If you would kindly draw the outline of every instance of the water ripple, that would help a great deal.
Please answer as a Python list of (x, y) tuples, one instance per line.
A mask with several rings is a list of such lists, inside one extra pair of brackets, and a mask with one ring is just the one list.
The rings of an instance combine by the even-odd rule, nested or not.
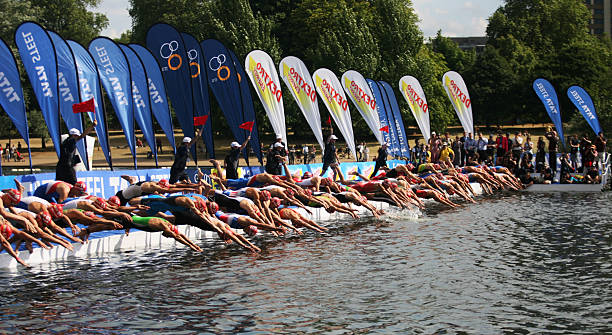
[(264, 251), (257, 256), (213, 243), (201, 243), (207, 252), (197, 255), (181, 249), (134, 252), (103, 256), (88, 260), (75, 259), (11, 273), (0, 273), (0, 279), (5, 283), (0, 299), (0, 333), (107, 334), (232, 334), (237, 333), (260, 334), (314, 333), (337, 334), (464, 334), (535, 333), (572, 334), (612, 332), (612, 262), (610, 194), (583, 195), (505, 194), (492, 197), (460, 209), (428, 208), (424, 217), (414, 220), (410, 215), (394, 212), (381, 221), (358, 220), (333, 223), (330, 232), (323, 234), (308, 233), (300, 237), (265, 238), (255, 241)]

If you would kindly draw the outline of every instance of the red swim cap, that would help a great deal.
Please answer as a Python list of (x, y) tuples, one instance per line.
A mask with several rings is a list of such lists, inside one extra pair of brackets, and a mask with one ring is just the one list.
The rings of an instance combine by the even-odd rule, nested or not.
[(258, 233), (258, 229), (257, 227), (253, 225), (249, 225), (245, 230), (245, 231), (249, 236), (253, 236), (257, 234)]
[(267, 201), (271, 199), (271, 193), (267, 190), (262, 190), (261, 193), (262, 197), (264, 201)]
[(108, 200), (108, 202), (117, 206), (119, 206), (121, 205), (120, 200), (118, 196), (114, 195), (115, 196), (111, 196)]
[(78, 181), (74, 184), (73, 188), (74, 188), (78, 190), (83, 193), (85, 193), (87, 190), (86, 184), (82, 181)]
[(280, 207), (281, 203), (281, 199), (277, 197), (273, 197), (272, 199), (271, 197), (271, 206), (272, 208), (276, 208)]
[(4, 238), (8, 240), (11, 237), (13, 233), (13, 231), (12, 227), (8, 224), (2, 224), (0, 227), (0, 232), (4, 237)]
[(107, 204), (105, 200), (101, 198), (97, 197), (93, 202), (93, 205), (98, 208), (102, 210), (106, 210), (107, 208)]
[(171, 228), (171, 231), (178, 235), (179, 233), (178, 227), (175, 225), (171, 225), (170, 230)]
[(48, 208), (48, 210), (52, 218), (58, 218), (62, 216), (63, 212), (63, 205), (55, 203), (52, 203)]
[(51, 216), (50, 216), (44, 212), (41, 212), (36, 215), (36, 219), (37, 223), (41, 226), (48, 226), (52, 223), (52, 219)]
[(303, 173), (302, 179), (306, 179), (314, 177), (313, 176), (313, 174), (311, 172), (307, 171)]
[(22, 197), (21, 192), (15, 189), (10, 189), (5, 192), (11, 202), (15, 204), (19, 203)]
[(211, 214), (212, 214), (216, 213), (219, 209), (219, 205), (215, 202), (211, 201), (208, 201), (207, 204), (208, 204), (208, 208)]
[(83, 212), (86, 216), (94, 218), (95, 217), (96, 217), (95, 213), (91, 211), (87, 211)]
[(286, 188), (285, 193), (288, 197), (293, 197), (295, 195), (295, 191), (292, 189), (287, 189)]
[(160, 179), (162, 180), (159, 180), (157, 184), (161, 187), (165, 188), (169, 188), (170, 186), (169, 181), (165, 179)]

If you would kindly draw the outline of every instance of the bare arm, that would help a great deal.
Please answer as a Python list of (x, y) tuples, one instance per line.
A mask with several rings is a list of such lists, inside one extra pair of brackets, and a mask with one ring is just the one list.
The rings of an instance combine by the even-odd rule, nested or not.
[(82, 139), (86, 136), (93, 131), (94, 127), (97, 125), (97, 121), (95, 118), (91, 126), (84, 130), (82, 134), (76, 138), (77, 141)]

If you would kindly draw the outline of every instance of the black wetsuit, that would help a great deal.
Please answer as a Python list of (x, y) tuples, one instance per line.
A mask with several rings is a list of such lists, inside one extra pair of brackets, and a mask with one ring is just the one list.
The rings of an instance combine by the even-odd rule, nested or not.
[(239, 160), (240, 153), (240, 149), (238, 148), (232, 148), (228, 154), (225, 158), (226, 174), (226, 179), (239, 179), (237, 171)]
[(173, 184), (180, 180), (182, 176), (186, 176), (185, 170), (187, 162), (189, 155), (189, 150), (186, 145), (181, 145), (177, 150), (175, 157), (175, 159), (170, 171), (170, 175), (169, 184)]
[(74, 165), (74, 157), (76, 150), (76, 140), (71, 136), (70, 136), (62, 142), (60, 146), (60, 156), (58, 162), (56, 166), (56, 180), (63, 181), (74, 185), (77, 181), (76, 173), (73, 167)]
[(377, 157), (374, 170), (370, 177), (376, 176), (376, 174), (380, 168), (380, 167), (387, 166), (387, 152), (386, 148), (379, 148), (378, 150)]
[(219, 206), (224, 208), (227, 210), (224, 212), (229, 212), (239, 214), (247, 213), (240, 207), (240, 200), (235, 198), (230, 197), (220, 192), (215, 192), (214, 196), (209, 197), (209, 200), (216, 202)]
[(335, 143), (330, 141), (328, 141), (325, 146), (323, 157), (323, 165), (322, 170), (319, 176), (323, 176), (330, 165), (336, 162), (336, 150)]

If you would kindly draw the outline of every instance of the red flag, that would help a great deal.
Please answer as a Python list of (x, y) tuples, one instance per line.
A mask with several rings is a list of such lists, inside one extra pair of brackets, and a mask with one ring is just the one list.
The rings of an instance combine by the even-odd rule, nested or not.
[(389, 126), (387, 126), (389, 125), (385, 126), (379, 129), (379, 130), (383, 132), (387, 132), (388, 134), (389, 130)]
[(332, 124), (330, 115), (328, 115), (328, 117), (327, 124), (330, 125)]
[(248, 132), (252, 132), (252, 130), (254, 125), (254, 121), (247, 121), (249, 122), (245, 122), (240, 125), (239, 128), (246, 130), (250, 131)]
[(193, 118), (194, 120), (194, 126), (200, 126), (206, 124), (207, 120), (209, 116), (207, 115), (203, 115), (205, 116), (198, 116)]
[(94, 113), (95, 111), (95, 107), (94, 100), (92, 97), (92, 99), (79, 103), (73, 104), (72, 109), (73, 109), (73, 113), (79, 113), (90, 112)]

